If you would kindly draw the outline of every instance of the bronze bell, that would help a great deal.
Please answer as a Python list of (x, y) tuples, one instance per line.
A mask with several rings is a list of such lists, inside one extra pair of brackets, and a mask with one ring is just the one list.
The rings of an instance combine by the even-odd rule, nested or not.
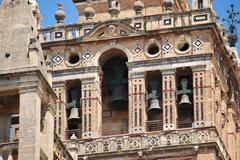
[(113, 90), (111, 102), (111, 109), (114, 110), (123, 110), (127, 108), (128, 106), (128, 96), (127, 89), (123, 86), (125, 85), (117, 85)]
[(148, 109), (149, 113), (151, 111), (160, 111), (161, 109), (161, 108), (159, 104), (159, 100), (157, 99), (152, 99), (150, 102), (150, 107)]
[(181, 101), (180, 101), (179, 105), (185, 108), (189, 108), (191, 105), (191, 101), (190, 103), (189, 96), (187, 94), (183, 94), (181, 97)]
[(71, 108), (70, 113), (70, 115), (68, 119), (70, 121), (76, 121), (80, 119), (79, 114), (78, 108)]

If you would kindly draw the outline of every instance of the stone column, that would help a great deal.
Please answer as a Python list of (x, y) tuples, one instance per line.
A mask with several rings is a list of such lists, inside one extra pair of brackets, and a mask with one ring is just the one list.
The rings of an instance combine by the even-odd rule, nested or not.
[(96, 138), (100, 136), (101, 136), (102, 128), (102, 108), (100, 83), (99, 78), (93, 77), (89, 78), (86, 78), (81, 80), (82, 86), (82, 137), (83, 139), (92, 138)]
[(62, 140), (65, 140), (67, 137), (66, 133), (67, 125), (67, 120), (66, 105), (67, 104), (66, 99), (66, 82), (64, 81), (60, 81), (62, 82), (54, 82), (53, 85), (53, 89), (56, 94), (58, 98), (56, 102), (56, 106), (55, 125), (55, 131)]
[(162, 95), (163, 107), (162, 105), (163, 113), (163, 129), (166, 130), (172, 130), (176, 129), (177, 123), (177, 117), (176, 94), (175, 96), (176, 90), (176, 84), (175, 69), (171, 69), (173, 70), (163, 70), (161, 71), (162, 75)]
[(37, 88), (37, 85), (36, 87), (22, 88), (20, 91), (20, 131), (19, 150), (19, 154), (18, 159), (21, 160), (39, 160), (40, 158), (40, 129), (41, 109), (41, 98), (40, 93)]
[(194, 117), (194, 122), (193, 126), (196, 127), (212, 126), (215, 114), (214, 99), (215, 99), (213, 89), (215, 81), (215, 80), (211, 72), (211, 70), (206, 70), (206, 66), (204, 64), (203, 66), (199, 66), (195, 67), (192, 68), (193, 76), (193, 97)]
[(147, 119), (146, 110), (147, 107), (145, 101), (145, 93), (146, 89), (145, 84), (145, 73), (143, 72), (139, 72), (141, 73), (134, 73), (130, 74), (129, 87), (129, 132), (132, 133), (141, 133), (146, 131), (146, 123)]

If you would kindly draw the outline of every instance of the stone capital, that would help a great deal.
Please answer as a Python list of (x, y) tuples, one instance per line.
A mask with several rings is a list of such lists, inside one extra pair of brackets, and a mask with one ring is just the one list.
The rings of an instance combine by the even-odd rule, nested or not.
[(89, 77), (81, 79), (81, 81), (82, 85), (87, 84), (91, 84), (95, 83), (96, 77)]
[(53, 88), (65, 88), (66, 86), (66, 81), (60, 81), (56, 82), (53, 82)]
[(176, 71), (176, 69), (169, 69), (165, 70), (161, 70), (161, 74), (164, 76), (171, 75), (175, 75)]
[(146, 74), (144, 73), (146, 72), (131, 72), (130, 74), (130, 78), (133, 79), (140, 78), (144, 78)]
[(207, 70), (206, 69), (206, 65), (199, 65), (197, 66), (191, 66), (192, 72), (199, 72)]

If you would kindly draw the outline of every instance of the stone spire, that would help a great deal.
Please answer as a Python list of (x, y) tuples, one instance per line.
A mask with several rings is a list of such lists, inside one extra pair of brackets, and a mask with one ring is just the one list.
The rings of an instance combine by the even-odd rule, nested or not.
[(58, 9), (56, 13), (55, 12), (55, 17), (57, 21), (57, 25), (64, 25), (64, 21), (66, 17), (66, 15), (64, 11), (63, 10), (63, 4), (61, 3), (56, 4), (58, 5)]

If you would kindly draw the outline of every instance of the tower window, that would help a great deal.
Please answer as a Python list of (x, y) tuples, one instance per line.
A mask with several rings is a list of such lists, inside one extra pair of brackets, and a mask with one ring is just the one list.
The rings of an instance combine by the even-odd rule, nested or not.
[(203, 8), (203, 0), (198, 0), (198, 8), (201, 9)]

